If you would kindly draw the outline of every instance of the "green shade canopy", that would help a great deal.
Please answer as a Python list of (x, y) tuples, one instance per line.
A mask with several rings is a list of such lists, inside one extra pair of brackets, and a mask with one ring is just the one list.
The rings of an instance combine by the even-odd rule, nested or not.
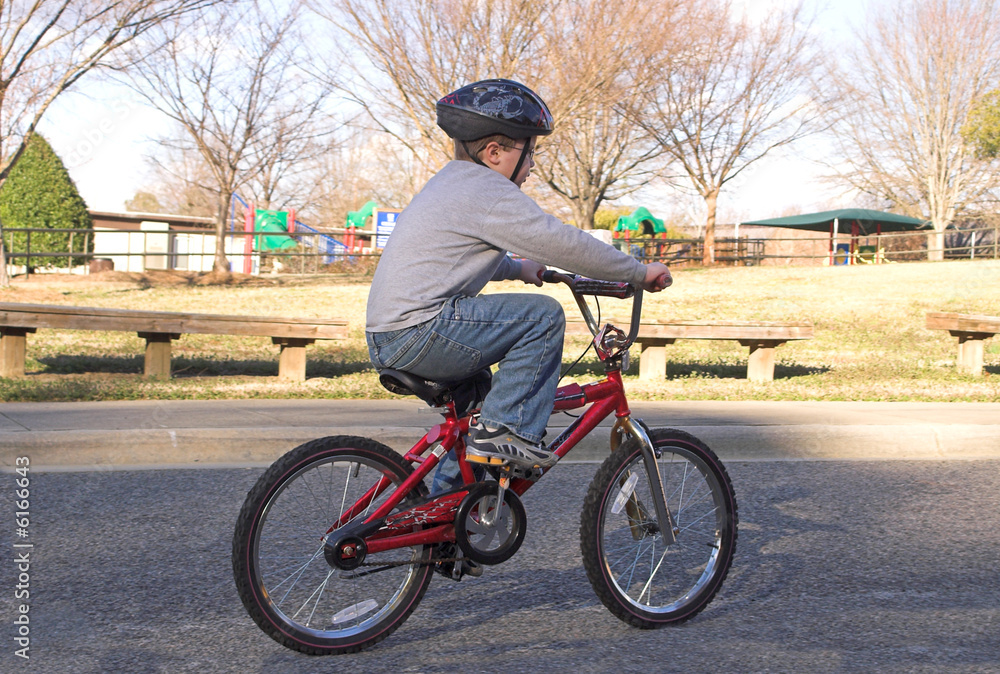
[(638, 207), (630, 216), (619, 216), (615, 231), (636, 231), (640, 229), (643, 222), (647, 222), (651, 223), (654, 233), (661, 233), (666, 231), (663, 220), (654, 217), (649, 210), (644, 207)]
[(879, 231), (885, 232), (913, 231), (931, 228), (929, 221), (868, 209), (840, 209), (809, 214), (742, 222), (741, 225), (754, 226), (771, 226), (813, 231), (830, 232), (834, 220), (838, 220), (838, 232), (849, 234), (853, 223), (857, 223), (859, 227), (859, 235), (864, 236), (873, 235)]

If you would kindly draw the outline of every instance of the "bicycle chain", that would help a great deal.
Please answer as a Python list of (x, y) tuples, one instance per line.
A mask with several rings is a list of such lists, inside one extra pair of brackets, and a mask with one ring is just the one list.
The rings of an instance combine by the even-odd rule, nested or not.
[(468, 558), (461, 557), (459, 558), (434, 558), (429, 561), (422, 562), (408, 561), (382, 562), (361, 562), (358, 567), (370, 566), (379, 567), (393, 567), (410, 565), (415, 566), (431, 566), (440, 563), (452, 563), (464, 561)]

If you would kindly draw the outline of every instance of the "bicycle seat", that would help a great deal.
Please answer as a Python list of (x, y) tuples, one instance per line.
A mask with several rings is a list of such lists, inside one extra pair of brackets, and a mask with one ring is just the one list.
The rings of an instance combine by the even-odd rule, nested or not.
[(390, 392), (400, 395), (415, 395), (432, 407), (442, 407), (454, 400), (458, 415), (463, 416), (481, 405), (483, 399), (490, 389), (491, 373), (489, 369), (484, 369), (467, 379), (455, 382), (444, 382), (428, 380), (410, 373), (386, 368), (379, 373), (379, 383)]

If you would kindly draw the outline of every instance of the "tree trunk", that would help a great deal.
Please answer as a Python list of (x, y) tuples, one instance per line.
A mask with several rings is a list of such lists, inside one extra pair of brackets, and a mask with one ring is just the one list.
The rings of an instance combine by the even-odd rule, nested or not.
[(231, 272), (230, 265), (225, 253), (225, 246), (226, 224), (231, 204), (232, 196), (228, 196), (219, 200), (215, 224), (216, 242), (213, 266), (213, 272), (227, 274)]
[(715, 261), (715, 230), (717, 207), (718, 190), (714, 190), (704, 196), (707, 212), (704, 236), (703, 255), (702, 261), (703, 265), (708, 266), (714, 265)]
[(574, 221), (577, 227), (583, 230), (592, 230), (594, 227), (594, 216), (596, 211), (593, 201), (589, 200), (574, 200), (572, 209)]
[(944, 258), (944, 231), (934, 231), (927, 234), (928, 252), (928, 261), (942, 261)]

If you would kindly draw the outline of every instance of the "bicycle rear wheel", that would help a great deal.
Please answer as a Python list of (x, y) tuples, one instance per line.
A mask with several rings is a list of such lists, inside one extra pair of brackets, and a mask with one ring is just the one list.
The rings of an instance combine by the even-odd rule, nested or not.
[(658, 463), (664, 494), (675, 524), (676, 542), (666, 546), (658, 526), (641, 448), (636, 439), (625, 443), (601, 465), (590, 486), (581, 517), (581, 546), (584, 565), (596, 594), (613, 614), (635, 627), (652, 628), (689, 619), (703, 609), (717, 593), (730, 568), (736, 544), (738, 516), (734, 491), (724, 466), (707, 446), (690, 434), (671, 429), (655, 429), (649, 434), (660, 455)]
[[(366, 565), (349, 572), (333, 568), (324, 557), (325, 534), (383, 477), (398, 486), (413, 470), (395, 451), (370, 439), (345, 436), (323, 438), (304, 444), (278, 459), (252, 487), (240, 512), (234, 536), (232, 560), (237, 589), (250, 616), (263, 631), (287, 648), (315, 655), (355, 652), (386, 638), (408, 617), (423, 597), (431, 578), (430, 562), (433, 546), (417, 546), (368, 555)], [(364, 499), (364, 510), (354, 519), (364, 519), (380, 505), (394, 489), (392, 485), (375, 498)], [(399, 507), (403, 508), (427, 493), (422, 484)]]

